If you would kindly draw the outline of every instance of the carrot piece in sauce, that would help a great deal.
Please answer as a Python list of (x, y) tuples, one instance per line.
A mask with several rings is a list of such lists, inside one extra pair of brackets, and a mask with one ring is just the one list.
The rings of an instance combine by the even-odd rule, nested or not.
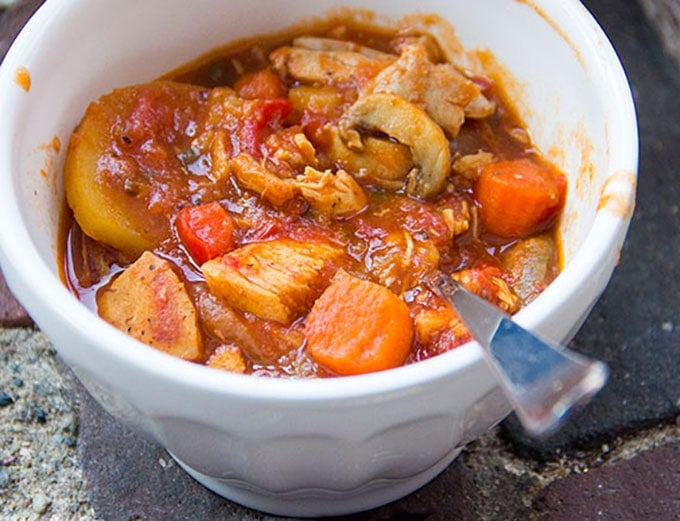
[(494, 162), (483, 168), (475, 187), (476, 198), (480, 205), (480, 217), (487, 231), (499, 236), (509, 238), (526, 236), (538, 230), (556, 216), (563, 205), (566, 193), (566, 181), (561, 174), (549, 166), (527, 158), (514, 160)]
[(262, 99), (283, 98), (287, 98), (287, 89), (285, 84), (281, 78), (277, 74), (266, 69), (249, 73), (241, 77), (235, 82), (234, 88), (240, 97), (247, 99)]
[(329, 370), (340, 375), (355, 375), (389, 369), (403, 365), (410, 351), (414, 330), (408, 307), (399, 297), (384, 286), (345, 274), (336, 278), (315, 303), (306, 320), (305, 331), (308, 352), (315, 361)]

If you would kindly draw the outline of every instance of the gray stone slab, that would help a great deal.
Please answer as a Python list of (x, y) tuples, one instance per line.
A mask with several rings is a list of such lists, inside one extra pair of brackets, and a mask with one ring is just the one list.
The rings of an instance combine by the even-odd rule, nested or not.
[(660, 420), (672, 421), (680, 412), (680, 273), (677, 262), (680, 257), (680, 102), (680, 72), (664, 52), (658, 36), (647, 22), (639, 5), (628, 0), (588, 0), (583, 3), (590, 9), (608, 34), (619, 54), (631, 81), (637, 108), (640, 132), (640, 163), (637, 205), (620, 263), (608, 288), (570, 347), (607, 361), (612, 372), (609, 383), (592, 404), (582, 411), (557, 434), (545, 440), (534, 440), (526, 436), (514, 416), (504, 424), (508, 436), (523, 454), (544, 459), (554, 459), (562, 454), (596, 446), (624, 433), (655, 424)]
[(30, 326), (33, 322), (26, 311), (14, 297), (7, 286), (5, 279), (0, 270), (0, 327), (15, 327)]
[(534, 503), (534, 512), (537, 517), (554, 521), (591, 520), (603, 519), (672, 521), (680, 519), (680, 443), (671, 446), (655, 449), (616, 464), (593, 469), (586, 473), (573, 474), (548, 486), (540, 495)]

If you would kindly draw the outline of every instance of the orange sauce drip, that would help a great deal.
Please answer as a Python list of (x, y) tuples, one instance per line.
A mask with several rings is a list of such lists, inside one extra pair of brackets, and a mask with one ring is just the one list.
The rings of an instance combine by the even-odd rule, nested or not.
[(15, 77), (15, 82), (27, 92), (30, 90), (31, 84), (31, 77), (29, 71), (24, 67), (20, 67), (16, 70)]

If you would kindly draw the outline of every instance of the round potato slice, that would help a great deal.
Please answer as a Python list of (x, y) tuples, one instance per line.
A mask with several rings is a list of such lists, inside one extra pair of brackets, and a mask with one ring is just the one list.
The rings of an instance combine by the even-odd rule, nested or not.
[(90, 104), (81, 122), (72, 135), (64, 169), (67, 201), (83, 231), (92, 238), (132, 255), (136, 255), (155, 246), (169, 234), (171, 212), (180, 202), (188, 197), (186, 182), (176, 183), (177, 178), (188, 175), (182, 153), (188, 150), (208, 97), (206, 89), (177, 83), (159, 81), (115, 90)]

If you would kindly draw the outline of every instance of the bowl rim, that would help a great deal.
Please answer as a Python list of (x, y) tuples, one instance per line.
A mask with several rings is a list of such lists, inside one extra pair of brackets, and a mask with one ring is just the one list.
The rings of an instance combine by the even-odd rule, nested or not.
[[(39, 326), (56, 320), (66, 325), (71, 333), (122, 363), (132, 364), (166, 381), (211, 392), (269, 401), (315, 402), (367, 397), (406, 391), (430, 381), (449, 377), (464, 369), (483, 362), (481, 347), (472, 342), (430, 359), (406, 366), (371, 374), (327, 379), (289, 379), (265, 378), (229, 373), (178, 359), (139, 342), (105, 322), (79, 302), (68, 290), (55, 271), (42, 259), (23, 224), (22, 213), (14, 197), (8, 200), (7, 194), (16, 193), (12, 178), (12, 133), (5, 131), (0, 135), (0, 193), (4, 203), (0, 207), (0, 222), (17, 224), (0, 227), (0, 264), (7, 275), (7, 282)], [(602, 99), (607, 107), (618, 107), (609, 111), (609, 174), (625, 170), (637, 176), (638, 152), (637, 122), (633, 99), (625, 73), (614, 48), (594, 18), (578, 0), (565, 0), (555, 3), (548, 0), (533, 0), (530, 4), (550, 20), (572, 25), (586, 45), (577, 50), (607, 80), (600, 83), (599, 89), (610, 88)], [(592, 228), (571, 261), (544, 293), (515, 316), (517, 322), (530, 329), (536, 329), (565, 299), (569, 299), (585, 284), (598, 264), (607, 258), (612, 247), (620, 250), (631, 216), (614, 216), (604, 208), (597, 209)], [(46, 2), (26, 25), (8, 52), (0, 69), (0, 87), (4, 92), (0, 99), (0, 113), (7, 115), (0, 124), (0, 130), (15, 118), (18, 95), (26, 94), (18, 88), (12, 88), (14, 71), (28, 62), (37, 49), (41, 33), (53, 22), (87, 0), (66, 0), (61, 2)], [(635, 185), (623, 195), (633, 207), (635, 197)], [(564, 31), (561, 36), (568, 39), (570, 32)]]

